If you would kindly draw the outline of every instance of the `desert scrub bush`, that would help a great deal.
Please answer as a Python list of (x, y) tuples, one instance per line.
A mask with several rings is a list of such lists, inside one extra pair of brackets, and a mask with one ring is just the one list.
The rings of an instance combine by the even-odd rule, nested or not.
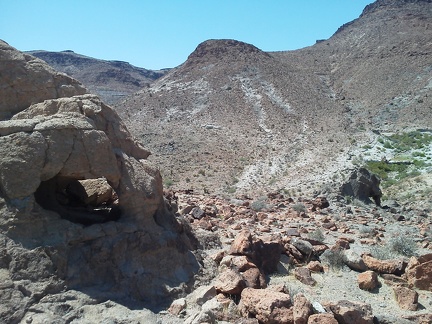
[(294, 204), (292, 208), (293, 208), (293, 210), (297, 212), (299, 215), (302, 212), (306, 212), (306, 208), (304, 204), (299, 203), (295, 203), (297, 204)]
[(267, 208), (267, 205), (263, 198), (261, 198), (257, 200), (252, 202), (250, 206), (251, 209), (255, 211), (260, 211)]
[(325, 264), (326, 264), (333, 270), (342, 270), (345, 264), (344, 259), (345, 261), (345, 256), (343, 250), (338, 249), (336, 250), (326, 250), (321, 256), (321, 261)]
[(165, 179), (163, 183), (164, 185), (164, 187), (168, 188), (172, 186), (174, 183), (175, 182), (171, 179)]
[(417, 244), (412, 238), (404, 236), (397, 236), (390, 239), (386, 244), (378, 246), (371, 247), (371, 252), (372, 256), (378, 259), (384, 260), (396, 258), (402, 256), (410, 257), (417, 255)]
[(324, 242), (325, 238), (325, 237), (321, 229), (319, 228), (318, 228), (313, 231), (314, 232), (309, 232), (307, 236), (309, 237), (307, 238), (320, 242)]

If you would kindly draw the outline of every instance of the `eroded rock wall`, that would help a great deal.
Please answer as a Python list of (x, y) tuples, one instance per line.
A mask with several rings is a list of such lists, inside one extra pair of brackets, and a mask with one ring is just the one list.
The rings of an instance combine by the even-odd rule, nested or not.
[[(0, 316), (12, 323), (47, 309), (40, 302), (49, 296), (76, 289), (98, 301), (109, 299), (124, 303), (141, 302), (157, 308), (174, 296), (186, 290), (199, 266), (191, 250), (188, 234), (172, 213), (163, 196), (162, 180), (159, 171), (146, 160), (150, 153), (134, 140), (116, 113), (96, 96), (87, 94), (78, 82), (54, 72), (41, 61), (20, 53), (4, 43), (0, 43), (0, 59), (7, 61), (7, 73), (0, 72), (0, 113), (9, 120), (0, 121), (0, 246), (1, 251), (0, 274), (6, 283), (0, 287)], [(97, 199), (85, 195), (100, 190), (105, 192)], [(64, 319), (63, 315), (50, 309), (51, 314)], [(92, 185), (100, 188), (84, 188)]]

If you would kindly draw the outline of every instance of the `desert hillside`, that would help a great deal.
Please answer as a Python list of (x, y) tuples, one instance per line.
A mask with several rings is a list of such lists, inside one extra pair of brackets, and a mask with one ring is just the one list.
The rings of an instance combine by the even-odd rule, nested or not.
[(116, 107), (132, 131), (153, 153), (152, 160), (160, 166), (167, 184), (175, 188), (192, 188), (202, 191), (230, 194), (261, 191), (259, 189), (308, 191), (338, 185), (357, 158), (380, 159), (392, 152), (364, 151), (363, 147), (374, 147), (381, 134), (427, 129), (432, 125), (430, 86), (432, 40), (431, 19), (431, 4), (427, 1), (379, 1), (367, 7), (359, 18), (341, 27), (331, 38), (304, 49), (286, 52), (266, 53), (251, 45), (232, 40), (208, 40), (199, 45), (184, 63)]
[(56, 70), (65, 73), (83, 83), (88, 89), (91, 92), (98, 95), (104, 102), (111, 105), (123, 100), (129, 95), (139, 90), (165, 74), (167, 70), (154, 71), (136, 67), (126, 62), (120, 61), (110, 61), (97, 59), (76, 53), (70, 50), (66, 50), (61, 52), (54, 52), (39, 50), (26, 52), (43, 60)]

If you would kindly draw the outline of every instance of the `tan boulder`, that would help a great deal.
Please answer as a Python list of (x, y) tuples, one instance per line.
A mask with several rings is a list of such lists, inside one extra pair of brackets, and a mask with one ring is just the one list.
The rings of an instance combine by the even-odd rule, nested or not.
[(313, 311), (312, 306), (310, 302), (302, 293), (298, 294), (294, 297), (293, 313), (294, 323), (297, 324), (306, 324), (308, 321), (309, 316), (313, 314)]
[(332, 314), (326, 313), (320, 313), (322, 314), (317, 314), (311, 315), (308, 319), (308, 324), (338, 324), (338, 322), (334, 317)]
[(409, 262), (405, 272), (405, 276), (409, 284), (419, 289), (424, 290), (432, 291), (432, 253), (421, 256), (417, 258), (416, 257), (412, 257)]
[(237, 271), (230, 269), (226, 269), (219, 273), (217, 277), (214, 285), (218, 293), (222, 293), (226, 294), (237, 295), (241, 293), (246, 286), (245, 282), (241, 274)]
[(240, 255), (253, 256), (253, 247), (252, 236), (250, 232), (246, 230), (245, 231), (241, 231), (236, 237), (232, 244), (231, 245), (229, 252), (229, 254), (234, 255)]
[(360, 257), (362, 257), (363, 261), (368, 268), (381, 274), (383, 273), (400, 275), (405, 271), (406, 263), (402, 260), (380, 260), (373, 257), (369, 254), (364, 254)]
[(400, 308), (405, 310), (416, 311), (418, 308), (418, 293), (414, 290), (411, 289), (407, 287), (399, 286), (394, 286), (393, 289), (395, 296), (397, 302)]
[(87, 205), (98, 206), (104, 203), (106, 203), (113, 199), (113, 189), (108, 183), (105, 178), (99, 178), (97, 179), (78, 180), (69, 184), (67, 190), (83, 203)]
[(379, 283), (377, 273), (374, 272), (369, 270), (359, 274), (357, 278), (358, 285), (360, 289), (369, 291), (373, 290), (379, 286)]
[(266, 323), (281, 323), (285, 324), (294, 323), (293, 316), (293, 311), (291, 308), (291, 300), (289, 295), (265, 289), (261, 289), (245, 288), (242, 292), (240, 302), (238, 306), (240, 313), (245, 317), (255, 317), (259, 322)]
[(307, 265), (306, 267), (312, 272), (324, 272), (324, 269), (322, 265), (319, 261), (310, 261)]
[(255, 289), (266, 288), (267, 284), (266, 283), (265, 277), (261, 271), (257, 268), (250, 268), (245, 271), (241, 273), (242, 276), (244, 280), (246, 287), (255, 288)]
[(294, 273), (295, 278), (304, 284), (311, 286), (315, 285), (316, 283), (315, 279), (312, 278), (311, 273), (311, 272), (308, 268), (304, 267), (298, 267), (300, 268), (295, 268)]
[(335, 319), (342, 324), (349, 324), (353, 323), (360, 324), (373, 324), (373, 318), (372, 309), (370, 305), (365, 303), (343, 300), (335, 303), (332, 303), (329, 305), (331, 310), (334, 314)]

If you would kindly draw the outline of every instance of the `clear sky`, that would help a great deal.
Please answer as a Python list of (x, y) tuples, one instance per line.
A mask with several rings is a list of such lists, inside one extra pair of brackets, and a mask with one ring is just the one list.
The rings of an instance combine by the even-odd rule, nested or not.
[(157, 69), (177, 66), (185, 61), (198, 44), (208, 39), (230, 38), (250, 43), (265, 51), (291, 50), (313, 45), (317, 39), (327, 39), (343, 24), (358, 17), (366, 5), (374, 0), (0, 0), (0, 38), (21, 51), (32, 50), (46, 50), (53, 51), (72, 50), (80, 54), (102, 59), (127, 61), (134, 65), (150, 69)]

